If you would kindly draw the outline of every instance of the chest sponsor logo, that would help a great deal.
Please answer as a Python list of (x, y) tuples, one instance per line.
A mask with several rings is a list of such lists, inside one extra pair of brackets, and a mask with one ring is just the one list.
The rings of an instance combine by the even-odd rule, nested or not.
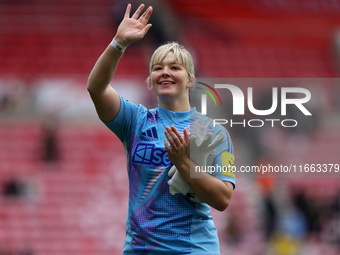
[(157, 148), (154, 144), (146, 143), (139, 143), (136, 147), (133, 153), (132, 158), (132, 162), (137, 164), (150, 165), (160, 165), (167, 166), (171, 164), (171, 163), (168, 157), (167, 152), (165, 148)]

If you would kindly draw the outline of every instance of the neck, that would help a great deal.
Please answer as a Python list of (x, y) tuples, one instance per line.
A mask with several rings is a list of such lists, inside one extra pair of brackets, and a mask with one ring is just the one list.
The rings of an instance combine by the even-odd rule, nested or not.
[(162, 101), (159, 97), (158, 102), (158, 104), (163, 108), (171, 111), (178, 112), (182, 112), (189, 111), (191, 108), (188, 100), (182, 101), (178, 100), (176, 101), (166, 102)]

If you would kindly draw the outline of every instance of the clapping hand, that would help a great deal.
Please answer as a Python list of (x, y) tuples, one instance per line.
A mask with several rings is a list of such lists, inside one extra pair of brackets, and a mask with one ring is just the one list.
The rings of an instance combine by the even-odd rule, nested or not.
[[(190, 142), (190, 158), (196, 165), (201, 166), (210, 165), (212, 162), (211, 156), (214, 157), (216, 147), (222, 143), (225, 136), (223, 133), (216, 135), (213, 140), (213, 135), (211, 132), (207, 132), (203, 137), (199, 137), (196, 135), (189, 135), (185, 128), (184, 133), (184, 137), (183, 139), (175, 127), (171, 128), (167, 128), (166, 135), (172, 147), (171, 147), (165, 142), (165, 146), (168, 152), (169, 158), (174, 164), (168, 172), (169, 179), (168, 183), (170, 187), (170, 193), (173, 194), (180, 193), (186, 196), (190, 194), (189, 199), (195, 202), (201, 202), (197, 195), (192, 191), (188, 183), (184, 179), (179, 172), (175, 164), (184, 160), (179, 156), (186, 157), (187, 153), (184, 152), (187, 151)], [(178, 153), (174, 153), (177, 151)]]

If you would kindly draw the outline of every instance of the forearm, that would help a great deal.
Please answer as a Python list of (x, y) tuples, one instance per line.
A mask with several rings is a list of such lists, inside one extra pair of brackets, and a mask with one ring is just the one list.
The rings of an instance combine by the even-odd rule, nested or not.
[(100, 93), (104, 91), (111, 81), (114, 75), (118, 65), (120, 59), (123, 54), (124, 53), (114, 48), (110, 45), (109, 45), (98, 59), (91, 72), (89, 76), (88, 81), (87, 88), (90, 93)]
[(101, 120), (106, 121), (112, 121), (118, 115), (120, 108), (120, 98), (118, 94), (109, 84), (113, 78), (118, 65), (119, 61), (123, 54), (123, 50), (132, 43), (139, 40), (144, 37), (151, 25), (152, 24), (147, 24), (152, 12), (152, 7), (150, 7), (141, 15), (144, 5), (140, 5), (130, 19), (131, 4), (128, 4), (124, 17), (118, 28), (114, 39), (98, 59), (89, 76), (87, 85), (87, 89), (95, 106), (97, 113)]
[[(142, 39), (150, 28), (152, 24), (147, 24), (152, 12), (152, 7), (148, 7), (148, 8), (141, 16), (141, 13), (144, 8), (144, 4), (141, 4), (130, 19), (131, 4), (128, 4), (124, 17), (118, 28), (114, 39), (117, 44), (126, 47), (132, 43), (141, 39)], [(109, 45), (97, 61), (89, 77), (88, 82), (88, 91), (92, 94), (99, 94), (103, 92), (108, 86), (113, 77), (117, 67), (119, 61), (123, 53), (123, 52)]]
[(182, 176), (187, 182), (191, 188), (194, 193), (199, 197), (201, 201), (206, 203), (218, 210), (222, 211), (226, 209), (230, 203), (233, 191), (233, 187), (231, 183), (224, 182), (214, 177), (207, 173), (201, 172), (195, 173), (195, 177), (191, 177), (190, 173), (195, 171), (195, 164), (188, 158), (180, 163), (182, 164), (176, 165), (178, 170)]

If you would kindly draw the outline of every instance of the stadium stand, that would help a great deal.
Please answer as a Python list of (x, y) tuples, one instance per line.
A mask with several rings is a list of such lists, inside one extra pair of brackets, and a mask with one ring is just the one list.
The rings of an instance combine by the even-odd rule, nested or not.
[[(32, 116), (19, 117), (2, 114), (0, 122), (0, 188), (2, 193), (10, 179), (21, 183), (22, 193), (16, 196), (0, 195), (0, 254), (62, 255), (69, 254), (90, 255), (121, 254), (124, 240), (128, 189), (124, 152), (119, 140), (104, 127), (92, 123), (98, 119), (80, 120), (64, 119), (59, 122), (55, 133), (60, 154), (56, 162), (46, 162), (42, 159), (44, 130), (42, 117), (32, 109)], [(338, 1), (297, 1), (268, 1), (262, 0), (250, 1), (220, 0), (205, 1), (201, 0), (176, 0), (171, 2), (178, 13), (185, 41), (193, 51), (200, 77), (274, 78), (335, 78), (339, 75), (333, 51), (333, 35), (340, 23), (339, 15), (340, 9)], [(33, 89), (36, 81), (42, 77), (53, 80), (75, 76), (85, 83), (81, 90), (86, 90), (86, 78), (98, 56), (111, 39), (116, 27), (112, 14), (120, 1), (98, 0), (14, 0), (1, 0), (0, 5), (0, 75), (2, 85), (14, 77)], [(241, 178), (238, 182), (230, 208), (223, 214), (212, 211), (220, 235), (222, 254), (247, 255), (266, 254), (271, 243), (264, 238), (261, 189), (252, 178)], [(340, 141), (338, 119), (333, 119), (305, 139), (305, 144), (297, 144), (289, 134), (281, 132), (274, 133), (276, 140), (269, 141), (271, 151), (280, 156), (283, 162), (290, 162), (291, 158), (299, 156), (307, 162), (323, 163), (338, 160), (338, 145)], [(335, 177), (326, 179), (300, 178), (284, 179), (282, 186), (275, 191), (276, 200), (281, 202), (301, 190), (329, 213), (333, 212), (329, 207), (336, 202), (340, 186), (339, 180)], [(117, 77), (136, 77), (144, 82), (148, 69), (149, 46), (143, 43), (138, 47), (132, 46), (125, 52), (117, 73)], [(328, 229), (324, 229), (314, 238), (300, 240), (301, 247), (312, 246), (315, 254), (339, 255), (338, 240), (331, 239), (326, 233), (335, 234)], [(327, 106), (323, 117), (338, 115), (336, 86), (325, 87)], [(235, 245), (230, 244), (230, 233), (226, 229), (230, 219), (243, 223), (241, 242)], [(333, 225), (326, 218), (337, 214), (328, 214), (321, 219), (326, 223)], [(308, 149), (297, 151), (298, 145), (305, 146), (312, 145)], [(236, 151), (242, 151), (241, 146), (235, 138)], [(0, 94), (7, 90), (6, 86), (0, 86)], [(239, 152), (238, 163), (242, 165), (242, 154)], [(5, 105), (3, 97), (0, 105)]]

